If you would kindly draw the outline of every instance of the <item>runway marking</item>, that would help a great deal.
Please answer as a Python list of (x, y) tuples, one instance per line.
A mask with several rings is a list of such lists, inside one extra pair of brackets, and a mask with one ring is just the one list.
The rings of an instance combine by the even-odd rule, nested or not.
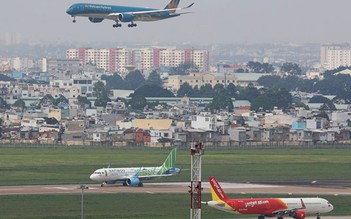
[(155, 192), (147, 191), (146, 192), (146, 193), (151, 194), (155, 194)]
[(12, 188), (14, 189), (8, 188), (10, 189), (0, 189), (0, 191), (18, 191), (18, 190), (22, 191), (25, 189), (21, 188)]
[[(51, 189), (60, 190), (75, 190), (74, 188), (62, 187), (43, 187), (46, 189), (53, 190)], [(76, 189), (80, 189), (81, 188), (76, 188)]]

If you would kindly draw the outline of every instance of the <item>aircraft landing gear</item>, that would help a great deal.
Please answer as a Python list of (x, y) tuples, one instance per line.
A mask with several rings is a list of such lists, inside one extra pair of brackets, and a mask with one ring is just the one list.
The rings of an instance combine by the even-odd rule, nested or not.
[(76, 17), (73, 16), (73, 21), (71, 22), (76, 23)]
[(320, 215), (321, 214), (317, 213), (317, 219), (321, 219)]
[(123, 182), (123, 186), (128, 186), (127, 182)]
[(103, 182), (101, 185), (101, 187), (105, 187), (103, 186), (107, 183)]
[(115, 28), (117, 28), (122, 26), (122, 24), (119, 24), (117, 20), (116, 22), (117, 23), (112, 26)]
[(143, 187), (143, 183), (140, 182), (138, 185), (138, 187)]
[(280, 216), (276, 219), (284, 219), (283, 216)]
[(128, 27), (137, 27), (137, 24), (133, 23), (129, 24), (128, 23)]
[(265, 216), (262, 215), (257, 218), (259, 219), (265, 219)]

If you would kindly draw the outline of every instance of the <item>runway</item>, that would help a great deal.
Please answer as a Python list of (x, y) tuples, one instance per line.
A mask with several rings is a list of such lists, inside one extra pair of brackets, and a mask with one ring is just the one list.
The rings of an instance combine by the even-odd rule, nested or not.
[[(226, 183), (221, 183), (221, 185), (226, 192), (227, 193), (256, 194), (273, 194), (292, 195), (296, 194), (313, 195), (351, 195), (351, 188), (328, 188), (308, 186), (267, 185), (258, 184)], [(103, 194), (110, 193), (147, 193), (151, 194), (162, 193), (187, 193), (189, 189), (188, 186), (190, 182), (179, 182), (177, 183), (144, 183), (144, 187), (126, 187), (119, 185), (107, 186), (101, 187), (100, 184), (86, 184), (89, 188), (85, 190), (85, 193)], [(0, 195), (12, 195), (57, 194), (72, 194), (81, 193), (80, 185), (37, 185), (15, 186), (0, 186)], [(209, 182), (203, 182), (202, 185), (204, 193), (210, 193)]]

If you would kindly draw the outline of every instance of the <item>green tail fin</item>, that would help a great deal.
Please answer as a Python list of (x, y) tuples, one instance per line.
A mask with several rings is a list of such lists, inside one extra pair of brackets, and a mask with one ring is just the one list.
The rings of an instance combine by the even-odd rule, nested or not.
[(177, 148), (174, 148), (169, 154), (168, 156), (162, 165), (160, 171), (161, 174), (170, 169), (175, 167), (176, 165)]

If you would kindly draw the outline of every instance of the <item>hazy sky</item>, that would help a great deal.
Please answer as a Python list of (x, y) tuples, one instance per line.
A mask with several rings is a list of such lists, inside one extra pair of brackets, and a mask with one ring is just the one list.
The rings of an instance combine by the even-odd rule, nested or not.
[(87, 42), (91, 41), (136, 42), (160, 42), (213, 43), (242, 43), (281, 42), (308, 43), (351, 42), (350, 14), (351, 0), (181, 0), (180, 6), (183, 7), (195, 1), (194, 6), (188, 10), (194, 13), (163, 21), (151, 22), (139, 22), (137, 28), (128, 28), (126, 23), (122, 28), (112, 28), (113, 21), (106, 20), (99, 24), (90, 23), (87, 18), (77, 18), (77, 23), (73, 24), (70, 16), (65, 13), (66, 9), (73, 3), (96, 3), (163, 8), (168, 1), (164, 0), (36, 0), (3, 0), (0, 6), (0, 34), (4, 36), (4, 32), (20, 33), (24, 40), (69, 41), (73, 40)]

